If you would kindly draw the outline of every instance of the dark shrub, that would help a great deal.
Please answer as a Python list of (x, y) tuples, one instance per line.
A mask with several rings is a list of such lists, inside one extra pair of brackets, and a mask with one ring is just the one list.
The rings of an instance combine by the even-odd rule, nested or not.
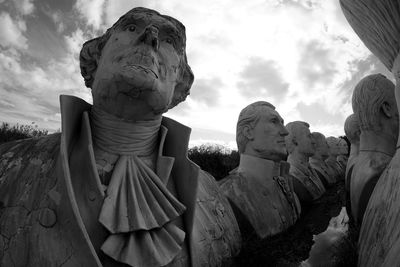
[(37, 125), (33, 126), (33, 122), (32, 125), (23, 125), (17, 124), (11, 127), (9, 123), (6, 123), (3, 122), (0, 128), (0, 144), (3, 143), (15, 140), (29, 138), (34, 137), (38, 137), (43, 136), (48, 134), (48, 130), (39, 129)]
[(223, 178), (228, 175), (229, 171), (237, 167), (239, 163), (239, 153), (233, 149), (232, 151), (220, 145), (201, 145), (190, 148), (188, 153), (190, 159), (198, 165), (204, 170), (208, 172), (215, 177), (216, 180), (219, 180)]

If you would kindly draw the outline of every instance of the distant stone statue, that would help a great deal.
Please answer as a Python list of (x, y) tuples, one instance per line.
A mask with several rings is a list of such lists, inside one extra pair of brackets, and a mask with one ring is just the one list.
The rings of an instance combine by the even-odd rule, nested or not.
[(345, 185), (346, 205), (347, 213), (352, 220), (350, 193), (350, 183), (353, 168), (355, 164), (357, 157), (359, 153), (360, 133), (360, 129), (357, 117), (355, 114), (350, 114), (345, 121), (344, 127), (344, 131), (347, 137), (351, 144), (350, 153), (346, 167), (345, 178)]
[[(398, 138), (396, 147), (396, 151), (390, 163), (380, 177), (371, 196), (365, 212), (360, 232), (358, 258), (358, 266), (378, 266), (387, 267), (398, 266), (400, 261), (400, 204), (400, 149), (399, 151), (400, 143)], [(398, 110), (400, 107), (400, 58), (399, 54), (400, 48), (400, 7), (398, 1), (388, 0), (373, 1), (367, 0), (340, 0), (343, 12), (352, 27), (364, 43), (392, 74), (396, 80), (395, 92)]]
[(286, 137), (286, 145), (289, 153), (287, 161), (290, 165), (290, 174), (295, 177), (294, 184), (295, 191), (302, 202), (309, 202), (320, 198), (326, 190), (317, 173), (309, 164), (309, 159), (315, 152), (315, 142), (310, 132), (308, 123), (300, 121), (287, 123), (286, 127), (289, 133)]
[(345, 170), (343, 168), (339, 163), (337, 159), (337, 158), (340, 154), (340, 152), (339, 139), (335, 137), (331, 136), (326, 138), (327, 144), (328, 142), (329, 152), (329, 157), (325, 160), (328, 165), (331, 169), (331, 170), (334, 175), (336, 181), (342, 180), (344, 175)]
[(347, 164), (348, 159), (349, 147), (345, 139), (343, 138), (338, 138), (339, 151), (339, 155), (337, 156), (337, 160), (341, 168), (343, 173), (345, 173), (345, 171)]
[(285, 137), (288, 133), (283, 124), (283, 120), (272, 104), (262, 101), (251, 104), (244, 108), (239, 115), (236, 138), (240, 156), (240, 165), (219, 183), (221, 188), (232, 204), (242, 230), (246, 223), (251, 225), (258, 237), (263, 238), (282, 232), (295, 223), (300, 213), (300, 205), (296, 195), (293, 190), (292, 177), (288, 177), (288, 167), (286, 162), (281, 162), (286, 156)]
[(344, 128), (345, 133), (347, 137), (351, 144), (349, 157), (348, 160), (346, 167), (345, 180), (346, 186), (346, 190), (350, 190), (350, 183), (349, 183), (352, 171), (358, 155), (359, 154), (360, 134), (360, 128), (358, 120), (356, 115), (354, 114), (350, 114), (345, 121)]
[(334, 175), (329, 167), (325, 161), (329, 155), (329, 147), (327, 143), (324, 135), (318, 132), (311, 133), (315, 143), (315, 153), (309, 158), (309, 162), (311, 166), (316, 172), (323, 183), (325, 188), (329, 187), (331, 185), (335, 184), (336, 181)]
[(240, 246), (240, 232), (231, 207), (219, 188), (215, 180), (187, 158), (187, 149), (191, 129), (161, 115), (185, 99), (189, 93), (194, 77), (186, 59), (185, 44), (185, 27), (175, 19), (146, 8), (134, 8), (124, 15), (103, 35), (84, 44), (80, 56), (81, 71), (87, 86), (92, 89), (93, 106), (76, 97), (61, 96), (62, 135), (56, 134), (38, 139), (31, 139), (7, 143), (0, 146), (0, 266), (219, 266), (238, 253)]
[(353, 217), (356, 223), (360, 224), (362, 219), (371, 194), (381, 174), (387, 166), (395, 152), (398, 133), (398, 114), (394, 91), (394, 84), (384, 76), (380, 74), (374, 74), (363, 78), (356, 86), (353, 93), (352, 102), (354, 113), (358, 119), (361, 131), (360, 136), (360, 141), (359, 154), (353, 168), (350, 186), (351, 209)]

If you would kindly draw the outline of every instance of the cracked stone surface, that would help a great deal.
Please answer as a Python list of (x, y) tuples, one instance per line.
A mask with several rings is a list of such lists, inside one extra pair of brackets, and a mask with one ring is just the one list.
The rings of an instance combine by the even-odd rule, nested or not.
[[(74, 221), (71, 207), (65, 205), (66, 193), (63, 178), (56, 175), (57, 161), (59, 157), (59, 149), (60, 133), (34, 139), (28, 139), (5, 143), (0, 146), (0, 266), (96, 266), (80, 260), (83, 253), (88, 253), (87, 248), (82, 247), (82, 241)], [(82, 252), (78, 251), (80, 247)]]

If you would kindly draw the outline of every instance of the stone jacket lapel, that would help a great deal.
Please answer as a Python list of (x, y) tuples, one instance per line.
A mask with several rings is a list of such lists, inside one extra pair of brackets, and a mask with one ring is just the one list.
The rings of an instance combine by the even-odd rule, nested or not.
[[(61, 152), (60, 156), (62, 161), (62, 175), (65, 179), (69, 199), (74, 211), (75, 218), (90, 249), (91, 254), (98, 266), (102, 266), (99, 259), (100, 248), (108, 234), (97, 220), (104, 198), (104, 190), (97, 173), (96, 165), (90, 133), (89, 116), (83, 112), (91, 110), (91, 105), (76, 97), (62, 95), (60, 98), (62, 121)], [(168, 134), (164, 135), (165, 141), (160, 150), (157, 163), (157, 172), (165, 183), (170, 178), (166, 174), (170, 172), (176, 188), (178, 199), (185, 205), (187, 209), (183, 216), (192, 265), (195, 266), (197, 256), (193, 246), (192, 235), (199, 172), (200, 168), (187, 158), (187, 150), (191, 129), (171, 119), (163, 117), (162, 125), (168, 129)]]

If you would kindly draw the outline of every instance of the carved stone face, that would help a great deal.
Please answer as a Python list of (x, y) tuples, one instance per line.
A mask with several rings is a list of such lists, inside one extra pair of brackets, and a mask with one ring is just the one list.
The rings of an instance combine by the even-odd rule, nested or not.
[(316, 153), (319, 153), (323, 159), (325, 159), (329, 157), (329, 148), (328, 143), (327, 143), (325, 138), (322, 137), (315, 140), (315, 149)]
[(399, 113), (398, 108), (396, 103), (396, 99), (393, 92), (392, 96), (387, 99), (387, 103), (391, 108), (391, 110), (390, 127), (388, 131), (389, 131), (388, 135), (396, 141), (398, 137), (399, 131)]
[(283, 120), (277, 111), (269, 107), (265, 107), (264, 111), (259, 120), (253, 129), (250, 129), (247, 136), (249, 140), (246, 146), (245, 154), (249, 154), (257, 157), (271, 160), (275, 161), (279, 161), (285, 158), (287, 153), (285, 141), (285, 136), (287, 136), (288, 132), (283, 124)]
[(315, 141), (309, 129), (309, 128), (304, 125), (298, 125), (300, 128), (299, 134), (296, 137), (297, 146), (298, 152), (307, 156), (310, 157), (315, 154)]
[(334, 141), (336, 142), (331, 141), (333, 142), (328, 142), (329, 148), (329, 153), (331, 156), (335, 156), (335, 157), (339, 155), (340, 153), (339, 140)]
[(340, 153), (338, 154), (345, 155), (348, 153), (348, 146), (346, 141), (342, 139), (340, 139), (339, 142), (339, 149)]
[(110, 113), (127, 120), (148, 119), (167, 111), (172, 99), (178, 76), (181, 70), (180, 66), (184, 41), (181, 34), (173, 23), (156, 14), (137, 14), (127, 18), (119, 27), (114, 30), (103, 48), (96, 72), (92, 89), (94, 105), (98, 106)]

